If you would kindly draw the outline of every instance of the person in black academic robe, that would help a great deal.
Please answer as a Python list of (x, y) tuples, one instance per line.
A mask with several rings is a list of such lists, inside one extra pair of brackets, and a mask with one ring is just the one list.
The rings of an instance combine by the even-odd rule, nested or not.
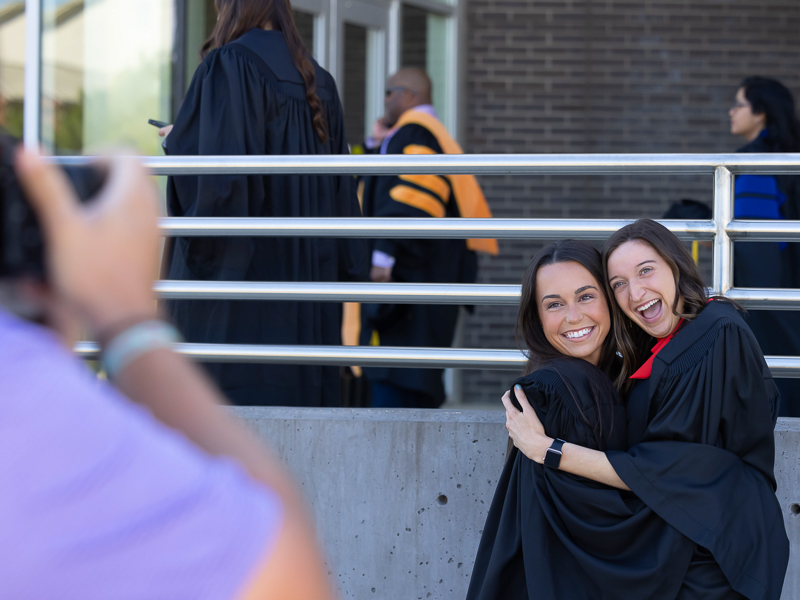
[[(460, 306), (449, 304), (364, 304), (361, 308), (361, 345), (436, 347), (448, 347), (452, 344)], [(392, 268), (392, 281), (405, 283), (473, 283), (477, 274), (477, 258), (463, 239), (376, 239), (369, 241), (371, 253), (378, 250), (397, 259)], [(453, 193), (449, 178), (438, 176), (392, 176), (367, 176), (364, 181), (363, 204), (364, 215), (370, 217), (402, 217), (415, 218), (437, 216), (452, 218), (460, 216), (456, 202), (449, 201)], [(445, 395), (441, 369), (371, 367), (363, 370), (370, 382), (381, 382), (414, 392), (417, 408), (436, 408), (444, 401)], [(444, 152), (436, 139), (425, 127), (413, 124), (401, 127), (388, 144), (388, 154), (402, 154), (407, 146), (427, 147), (436, 153)]]
[[(318, 94), (329, 138), (323, 143), (315, 129), (303, 79), (294, 63), (283, 31), (268, 31), (255, 27), (231, 43), (209, 53), (196, 72), (165, 146), (169, 155), (291, 155), (348, 153), (341, 105), (333, 77), (312, 60)], [(330, 282), (366, 279), (366, 241), (350, 239), (255, 237), (175, 238), (169, 256), (167, 279), (229, 281), (309, 281)], [(167, 193), (168, 213), (173, 216), (218, 217), (355, 217), (361, 215), (353, 177), (329, 175), (205, 175), (169, 177)], [(333, 303), (278, 301), (209, 300), (179, 300), (167, 302), (168, 312), (188, 342), (225, 344), (337, 345), (341, 343), (341, 305)], [(209, 364), (207, 370), (235, 405), (339, 406), (339, 367), (311, 365)]]
[[(800, 122), (796, 117), (794, 100), (790, 91), (778, 81), (769, 78), (751, 77), (743, 81), (737, 93), (736, 102), (730, 110), (731, 132), (749, 141), (736, 152), (753, 153), (800, 152)], [(800, 242), (743, 242), (734, 242), (734, 285), (738, 287), (769, 288), (800, 288)], [(777, 219), (800, 220), (800, 177), (793, 175), (744, 175), (736, 176), (735, 188), (734, 217), (738, 219)], [(744, 317), (756, 337), (765, 355), (779, 355), (800, 356), (800, 311), (749, 310)], [(800, 379), (779, 378), (775, 381), (782, 395), (778, 414), (782, 416), (800, 417)]]
[[(774, 434), (778, 392), (757, 342), (738, 310), (730, 302), (715, 300), (680, 330), (654, 358), (650, 377), (635, 384), (628, 401), (628, 450), (606, 452), (611, 465), (633, 493), (677, 530), (698, 545), (693, 562), (716, 561), (732, 589), (750, 600), (779, 599), (790, 552), (782, 513), (776, 497)], [(705, 597), (716, 598), (712, 581)]]
[[(680, 241), (660, 224), (644, 219), (623, 228), (609, 239), (604, 250), (606, 261), (623, 245), (630, 242), (644, 243), (677, 266), (678, 273), (672, 272), (684, 311), (694, 311), (656, 344), (644, 335), (644, 326), (626, 319), (630, 305), (615, 312), (621, 326), (616, 329), (624, 363), (618, 381), (634, 383), (627, 402), (627, 449), (598, 453), (564, 445), (561, 468), (566, 457), (570, 472), (594, 480), (610, 481), (603, 463), (643, 503), (694, 544), (677, 597), (681, 600), (779, 599), (789, 558), (789, 545), (781, 508), (776, 498), (774, 429), (779, 394), (757, 341), (735, 306), (726, 300), (706, 301), (704, 285), (692, 260)], [(542, 433), (537, 414), (527, 414), (526, 447), (535, 461), (559, 432)], [(637, 255), (629, 246), (626, 267), (645, 278), (647, 269), (674, 269), (649, 258), (633, 268)], [(652, 356), (634, 373), (630, 372), (629, 340), (642, 342), (636, 356), (643, 357), (652, 345)], [(617, 300), (628, 303), (624, 290)], [(638, 283), (639, 290), (653, 283)]]
[[(467, 600), (545, 599), (675, 599), (695, 545), (633, 494), (535, 463), (513, 446), (498, 483), (483, 531), (468, 592)], [(549, 435), (599, 450), (625, 450), (627, 439), (625, 407), (606, 374), (583, 359), (566, 358), (549, 361), (546, 365), (518, 381)]]
[[(763, 288), (800, 288), (800, 243), (758, 242), (735, 242), (734, 247), (734, 285), (738, 287)], [(797, 176), (741, 175), (736, 177), (734, 216), (740, 219), (800, 219), (800, 180)], [(748, 310), (744, 317), (765, 355), (779, 355), (800, 356), (800, 312), (779, 310)], [(781, 378), (775, 381), (781, 393), (780, 416), (800, 417), (800, 379)], [(763, 153), (773, 151), (774, 146), (768, 141), (769, 132), (765, 129), (758, 138), (742, 147), (737, 151)]]
[[(400, 174), (364, 177), (362, 199), (364, 216), (382, 218), (490, 218), (491, 213), (476, 178), (471, 175)], [(433, 284), (474, 283), (477, 273), (477, 251), (497, 255), (497, 241), (490, 239), (370, 239), (371, 274), (373, 281)], [(426, 155), (462, 153), (461, 149), (436, 116), (431, 97), (431, 81), (420, 69), (406, 68), (395, 73), (387, 82), (384, 116), (376, 127), (392, 127), (382, 134), (379, 153), (395, 155)], [(460, 307), (450, 304), (362, 304), (359, 344), (380, 346), (449, 347), (453, 342)], [(436, 408), (445, 401), (443, 369), (370, 367), (363, 370), (371, 385), (373, 407)]]

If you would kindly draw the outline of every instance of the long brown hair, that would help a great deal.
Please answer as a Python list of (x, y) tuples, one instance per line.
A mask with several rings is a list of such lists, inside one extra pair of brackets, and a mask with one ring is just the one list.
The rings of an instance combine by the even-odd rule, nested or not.
[[(549, 360), (565, 356), (547, 341), (539, 314), (536, 298), (536, 278), (539, 270), (543, 267), (558, 263), (575, 262), (584, 267), (596, 280), (601, 287), (601, 292), (610, 310), (611, 303), (607, 288), (602, 283), (605, 278), (600, 254), (595, 248), (584, 242), (573, 240), (564, 240), (549, 244), (533, 258), (523, 277), (520, 305), (516, 326), (517, 341), (528, 360), (525, 372), (530, 373)], [(608, 374), (614, 361), (615, 345), (612, 332), (609, 332), (603, 344), (598, 367)]]
[[(604, 286), (610, 299), (615, 296), (608, 280), (608, 262), (611, 254), (626, 242), (639, 241), (653, 248), (672, 270), (677, 292), (671, 307), (673, 314), (687, 320), (693, 320), (705, 307), (709, 298), (698, 269), (690, 253), (676, 236), (661, 224), (650, 219), (640, 219), (616, 231), (605, 243), (602, 253), (602, 260), (606, 274), (603, 278)], [(649, 355), (652, 338), (623, 312), (616, 301), (611, 301), (615, 337), (619, 351), (622, 355), (622, 368), (615, 382), (617, 389), (627, 391), (631, 384), (630, 377)], [(683, 299), (683, 312), (678, 312), (679, 299)]]
[[(540, 269), (553, 264), (574, 262), (584, 267), (595, 279), (600, 287), (599, 291), (610, 310), (611, 304), (606, 286), (602, 284), (604, 277), (601, 255), (595, 248), (584, 242), (573, 240), (564, 240), (549, 244), (533, 258), (523, 277), (520, 305), (516, 328), (517, 340), (528, 360), (525, 372), (529, 374), (556, 359), (564, 359), (565, 355), (558, 351), (547, 339), (539, 314), (539, 307), (536, 297), (536, 278)], [(566, 357), (573, 362), (574, 368), (583, 369), (588, 379), (590, 392), (594, 402), (595, 416), (593, 420), (586, 415), (578, 398), (578, 394), (571, 382), (556, 366), (551, 366), (574, 399), (576, 408), (585, 424), (590, 428), (599, 447), (604, 449), (613, 429), (613, 419), (609, 430), (605, 433), (604, 408), (615, 395), (611, 380), (618, 366), (615, 357), (615, 344), (612, 326), (601, 346), (601, 355), (597, 366), (605, 375), (600, 374), (584, 360)], [(613, 312), (608, 313), (613, 323)]]
[(200, 54), (203, 60), (212, 49), (221, 47), (230, 42), (237, 39), (254, 28), (262, 28), (269, 25), (274, 29), (283, 33), (294, 64), (303, 78), (306, 91), (306, 100), (311, 110), (314, 128), (321, 142), (325, 143), (328, 138), (328, 130), (322, 110), (322, 103), (316, 92), (316, 74), (313, 64), (297, 30), (289, 0), (214, 0), (218, 16), (216, 24), (210, 36), (203, 44)]

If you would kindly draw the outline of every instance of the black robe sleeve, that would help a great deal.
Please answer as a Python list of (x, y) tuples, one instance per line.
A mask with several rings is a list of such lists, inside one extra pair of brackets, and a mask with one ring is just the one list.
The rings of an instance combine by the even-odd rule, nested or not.
[(788, 562), (788, 544), (782, 514), (775, 495), (774, 460), (775, 386), (754, 337), (730, 303), (712, 302), (695, 320), (678, 333), (654, 361), (652, 377), (638, 384), (629, 400), (629, 434), (632, 445), (627, 452), (608, 452), (608, 458), (618, 474), (636, 495), (676, 529), (711, 552), (734, 590), (751, 599), (779, 599)]
[[(482, 535), (468, 594), (468, 600), (519, 598), (619, 599), (640, 598), (672, 600), (676, 597), (692, 555), (694, 544), (668, 524), (632, 494), (557, 470), (549, 469), (529, 459), (514, 448), (502, 472)], [(622, 449), (626, 444), (625, 410), (607, 377), (583, 360), (558, 360), (519, 381), (548, 435), (593, 448)]]

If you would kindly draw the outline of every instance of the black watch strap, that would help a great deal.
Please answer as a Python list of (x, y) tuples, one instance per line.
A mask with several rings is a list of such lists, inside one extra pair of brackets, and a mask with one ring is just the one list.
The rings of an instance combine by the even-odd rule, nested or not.
[(564, 440), (556, 438), (546, 452), (543, 463), (545, 467), (556, 469), (558, 469), (562, 455), (562, 446), (566, 443)]

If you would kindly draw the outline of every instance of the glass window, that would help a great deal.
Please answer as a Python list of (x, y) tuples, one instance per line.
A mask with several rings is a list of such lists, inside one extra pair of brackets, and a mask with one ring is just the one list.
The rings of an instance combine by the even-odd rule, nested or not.
[(433, 88), (433, 104), (440, 119), (447, 122), (449, 81), (448, 72), (448, 18), (425, 10), (419, 7), (403, 4), (401, 11), (401, 46), (400, 53), (401, 67), (415, 67), (425, 70), (431, 79)]
[(24, 2), (20, 0), (0, 0), (0, 127), (18, 137), (22, 137), (23, 115), (25, 48), (25, 21)]
[(344, 92), (342, 101), (344, 110), (346, 138), (350, 144), (358, 144), (365, 136), (365, 131), (367, 80), (367, 45), (368, 29), (351, 23), (345, 23), (344, 30), (344, 76), (341, 86)]
[(160, 140), (147, 119), (170, 120), (171, 66), (173, 2), (168, 0), (43, 0), (42, 76), (42, 144), (53, 154), (91, 153), (99, 147), (111, 144), (131, 146), (144, 154), (161, 154)]
[(315, 55), (314, 40), (314, 24), (315, 18), (313, 14), (297, 10), (293, 10), (294, 19), (301, 40), (306, 49), (313, 55)]

